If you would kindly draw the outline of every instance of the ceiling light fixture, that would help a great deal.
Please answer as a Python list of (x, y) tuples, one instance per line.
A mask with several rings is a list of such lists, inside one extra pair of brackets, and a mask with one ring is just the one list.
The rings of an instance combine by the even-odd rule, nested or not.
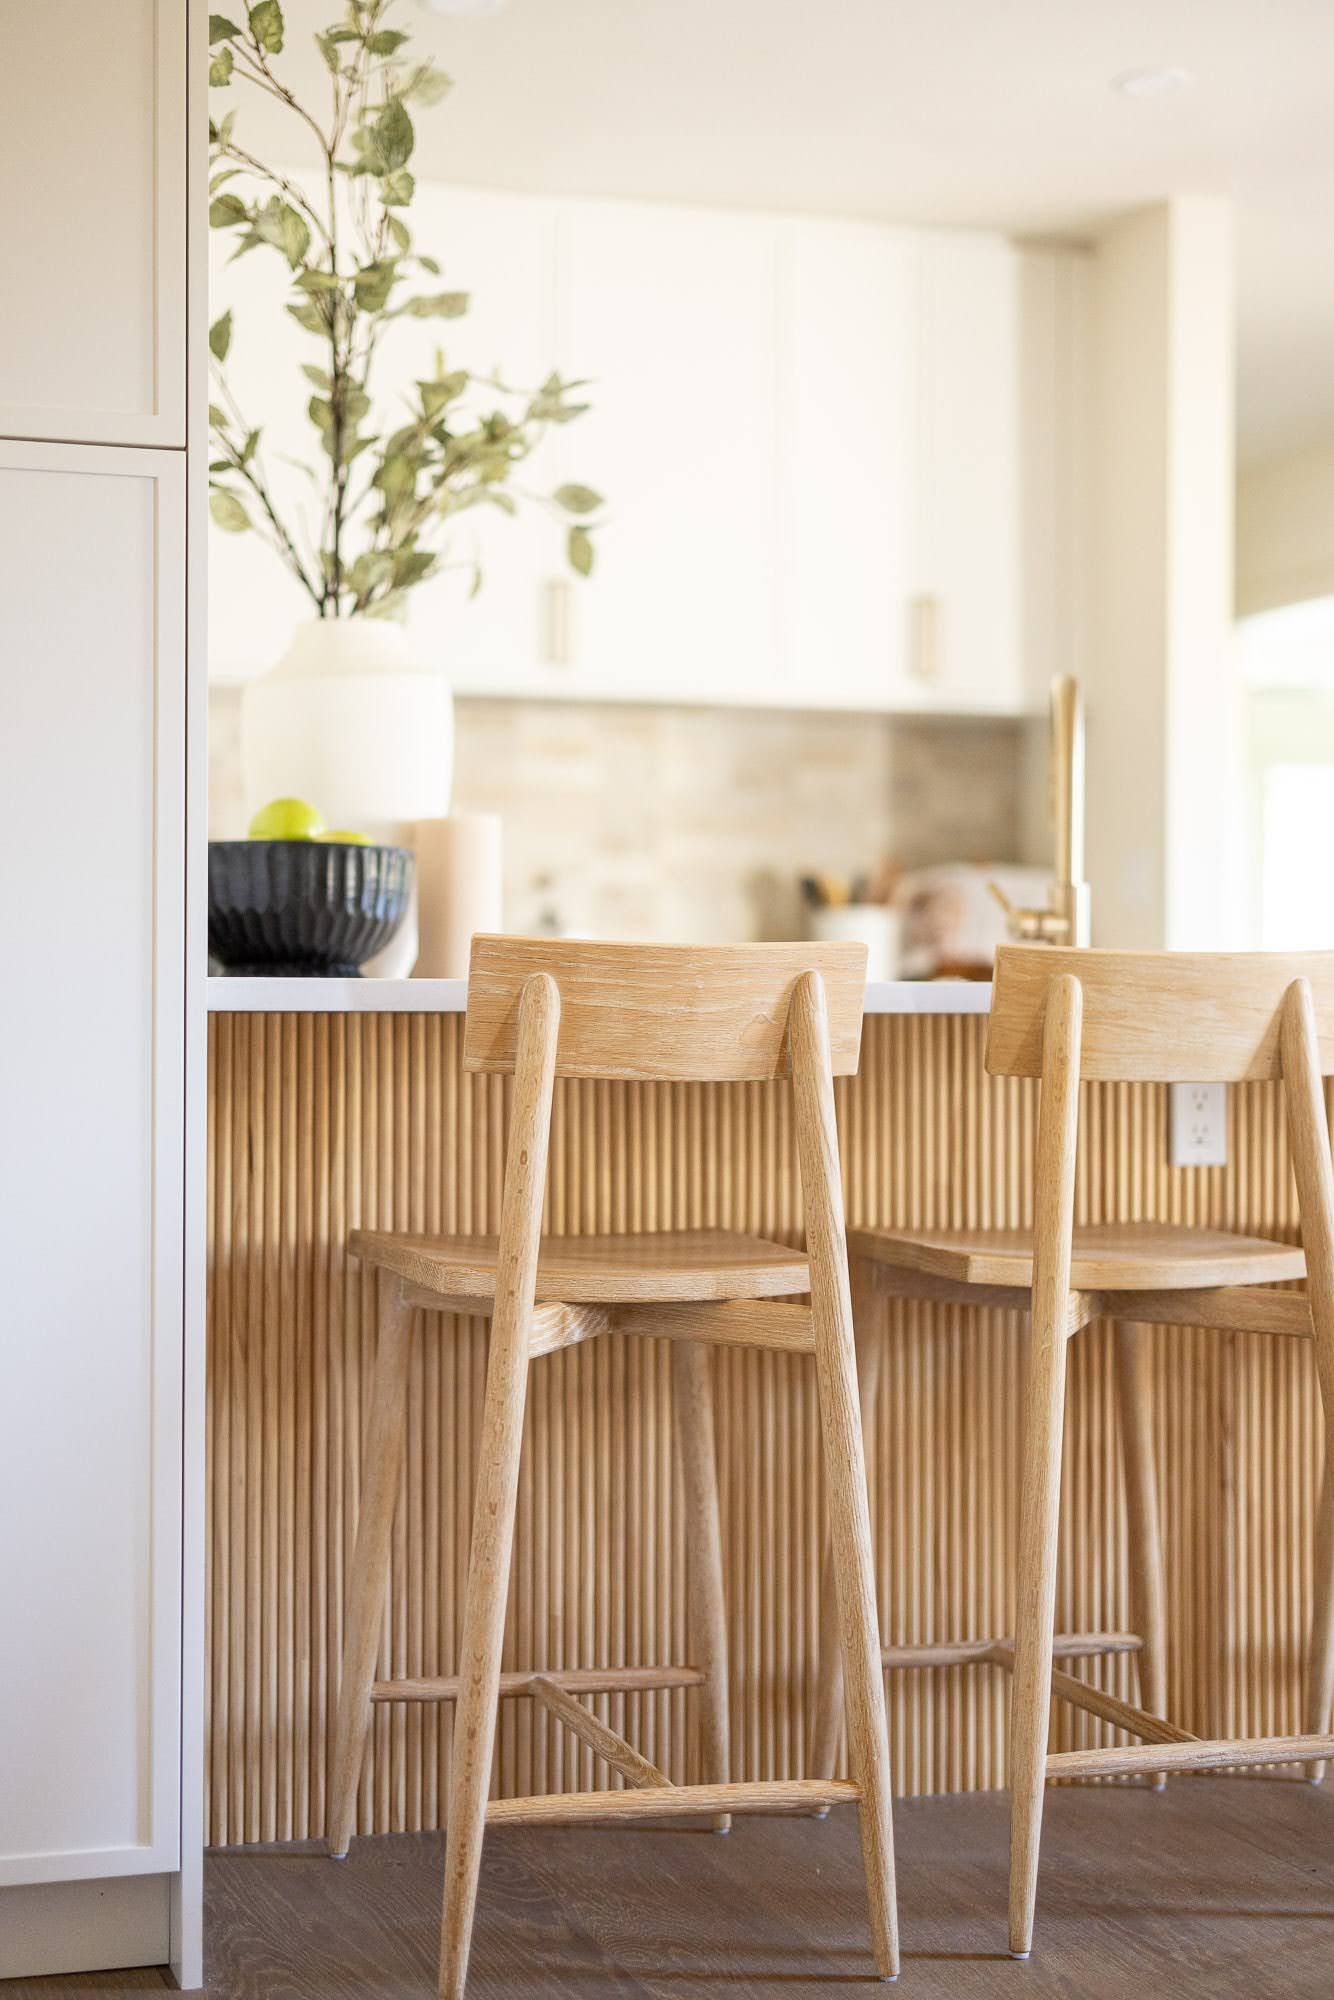
[(1175, 94), (1189, 87), (1194, 81), (1192, 72), (1180, 67), (1165, 66), (1133, 68), (1120, 73), (1111, 79), (1111, 88), (1120, 94), (1135, 99), (1161, 98)]

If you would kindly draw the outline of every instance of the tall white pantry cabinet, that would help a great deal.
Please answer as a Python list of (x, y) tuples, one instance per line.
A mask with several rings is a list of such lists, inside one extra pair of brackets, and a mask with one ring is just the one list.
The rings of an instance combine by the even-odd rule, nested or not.
[(11, 194), (0, 332), (0, 794), (10, 855), (0, 957), (0, 1234), (0, 1977), (170, 1962), (183, 1985), (200, 1984), (202, 1336), (202, 919), (195, 812), (202, 792), (202, 454), (193, 411), (204, 404), (186, 334), (207, 309), (197, 212), (206, 175), (205, 14), (194, 0), (43, 0), (7, 40), (0, 76), (0, 171)]

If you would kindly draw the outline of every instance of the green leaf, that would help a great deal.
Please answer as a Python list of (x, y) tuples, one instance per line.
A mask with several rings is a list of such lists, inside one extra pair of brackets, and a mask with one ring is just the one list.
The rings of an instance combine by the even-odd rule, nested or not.
[(313, 385), (324, 394), (328, 395), (331, 391), (331, 379), (327, 371), (320, 367), (313, 364), (302, 364), (302, 372)]
[(258, 427), (247, 433), (240, 455), (242, 465), (248, 464), (254, 455), (259, 443), (261, 432)]
[(319, 307), (311, 301), (304, 300), (294, 303), (287, 303), (285, 310), (304, 330), (317, 335), (325, 335), (328, 331), (328, 321)]
[(334, 35), (328, 32), (316, 34), (314, 38), (327, 67), (332, 74), (337, 75), (340, 69), (340, 58), (336, 39)]
[(258, 46), (269, 53), (276, 54), (281, 52), (284, 44), (284, 22), (281, 8), (277, 0), (258, 0), (258, 4), (251, 6), (248, 13), (248, 21), (251, 34)]
[(417, 383), (421, 398), (423, 412), (428, 419), (434, 418), (466, 389), (469, 378), (467, 371), (458, 370), (429, 381), (423, 380)]
[(210, 46), (220, 41), (236, 39), (241, 33), (240, 28), (224, 15), (212, 12), (209, 16), (209, 40)]
[(433, 257), (422, 253), (417, 260), (421, 268), (432, 275), (439, 275), (441, 267), (438, 261)]
[(250, 517), (243, 503), (233, 492), (215, 486), (210, 493), (209, 503), (211, 516), (219, 527), (229, 532), (243, 532), (252, 526)]
[(436, 567), (439, 558), (435, 553), (414, 548), (405, 548), (395, 552), (393, 559), (393, 585), (396, 590), (407, 588), (425, 579)]
[(232, 330), (232, 314), (230, 308), (209, 326), (209, 347), (214, 358), (220, 362), (225, 360), (230, 346)]
[(218, 405), (210, 402), (208, 406), (208, 417), (210, 426), (221, 431), (226, 432), (230, 427), (230, 421), (226, 412)]
[(603, 498), (595, 489), (576, 483), (567, 483), (557, 488), (553, 495), (555, 502), (566, 511), (575, 515), (587, 515), (596, 512), (603, 504)]
[(373, 125), (373, 142), (380, 165), (385, 172), (391, 172), (407, 164), (413, 150), (415, 135), (411, 119), (401, 99), (392, 96), (382, 108)]
[(581, 576), (588, 577), (592, 572), (594, 561), (594, 550), (591, 538), (587, 530), (580, 526), (572, 526), (569, 532), (567, 547), (568, 559), (572, 568)]
[(210, 87), (224, 87), (230, 84), (234, 66), (234, 58), (232, 50), (229, 46), (225, 46), (210, 60), (208, 80)]
[(398, 311), (419, 318), (433, 317), (456, 318), (466, 314), (469, 304), (469, 294), (465, 292), (442, 292), (430, 295), (420, 295), (406, 302)]
[(380, 178), (380, 197), (386, 207), (405, 206), (411, 202), (415, 188), (414, 176), (406, 168), (400, 168)]
[(231, 227), (249, 221), (249, 208), (239, 197), (233, 194), (222, 194), (215, 197), (210, 204), (208, 217), (210, 226), (217, 228)]
[[(386, 221), (390, 235), (400, 251), (405, 253), (411, 248), (411, 238), (409, 230), (400, 217), (388, 214)], [(410, 181), (412, 177), (408, 174), (406, 178)]]
[(339, 287), (338, 279), (331, 273), (321, 269), (311, 268), (301, 272), (295, 282), (301, 290), (310, 294), (325, 294), (337, 291)]
[(412, 99), (428, 108), (441, 101), (451, 87), (451, 80), (447, 74), (428, 62), (420, 65), (409, 77), (400, 94), (406, 99)]
[(382, 30), (374, 33), (367, 40), (366, 47), (373, 55), (388, 56), (393, 54), (411, 38), (406, 32), (399, 30)]
[(416, 484), (416, 471), (405, 455), (387, 456), (377, 471), (373, 484), (385, 495), (386, 503), (389, 507), (414, 493)]
[(354, 291), (357, 303), (364, 311), (375, 313), (382, 311), (387, 303), (391, 290), (399, 275), (396, 259), (380, 259), (359, 269), (354, 276)]
[(260, 239), (281, 251), (293, 270), (300, 266), (310, 246), (310, 230), (304, 219), (295, 208), (275, 194), (254, 216), (254, 227)]

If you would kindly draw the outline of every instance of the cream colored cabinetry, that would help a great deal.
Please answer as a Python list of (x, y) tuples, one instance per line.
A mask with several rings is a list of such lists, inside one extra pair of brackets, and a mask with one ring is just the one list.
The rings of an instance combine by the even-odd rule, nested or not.
[(0, 436), (168, 446), (185, 444), (185, 84), (186, 0), (43, 0), (12, 23), (0, 72), (0, 158), (8, 191), (4, 308), (0, 315)]
[(14, 191), (0, 342), (0, 656), (6, 665), (0, 791), (16, 860), (7, 887), (0, 1077), (0, 1202), (5, 1246), (0, 1385), (0, 1978), (173, 1961), (186, 1979), (198, 1968), (198, 1848), (183, 1860), (182, 1820), (199, 1832), (198, 1747), (202, 1726), (199, 1510), (186, 1507), (186, 1471), (201, 1379), (187, 1213), (203, 1218), (191, 1151), (203, 1132), (187, 1099), (200, 1044), (187, 1033), (187, 760), (187, 189), (202, 191), (203, 118), (187, 145), (187, 32), (201, 55), (207, 15), (191, 0), (48, 0), (9, 39), (0, 90), (0, 159)]

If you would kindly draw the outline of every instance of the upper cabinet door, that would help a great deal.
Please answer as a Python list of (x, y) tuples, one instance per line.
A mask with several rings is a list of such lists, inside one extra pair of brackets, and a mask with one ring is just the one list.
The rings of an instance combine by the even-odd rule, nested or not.
[(0, 436), (107, 443), (185, 445), (185, 126), (186, 6), (177, 0), (44, 0), (26, 7), (7, 39), (0, 74), (0, 179), (7, 188), (5, 303), (0, 318)]
[(914, 445), (915, 245), (911, 235), (871, 225), (795, 222), (785, 232), (783, 266), (784, 378), (780, 429), (784, 455), (783, 558), (780, 576), (786, 700), (814, 707), (889, 708), (903, 704), (914, 518)]
[(909, 613), (909, 680), (914, 707), (1015, 713), (1025, 707), (1020, 582), (1022, 491), (1020, 440), (1020, 283), (1018, 255), (1011, 244), (996, 235), (934, 232), (919, 235), (917, 506), (915, 581)]
[[(556, 367), (556, 206), (543, 198), (427, 185), (419, 188), (410, 217), (416, 243), (442, 265), (442, 282), (469, 295), (468, 313), (448, 324), (405, 318), (392, 329), (378, 373), (382, 391), (397, 379), (412, 380), (429, 372), (435, 350), (443, 347), (448, 366), (468, 368), (476, 380), (467, 405), (475, 413), (494, 409), (512, 416)], [(554, 428), (524, 464), (514, 483), (529, 497), (513, 515), (490, 506), (466, 510), (452, 519), (441, 573), (410, 594), (408, 620), (422, 656), (441, 661), (459, 690), (478, 693), (541, 692), (544, 673), (551, 674), (547, 577), (561, 573), (567, 518), (546, 501), (559, 481), (560, 439)]]
[(569, 686), (573, 692), (683, 701), (772, 701), (778, 677), (777, 261), (779, 225), (768, 218), (630, 205), (573, 203), (564, 213), (561, 256), (563, 374), (590, 378), (591, 413), (567, 427), (562, 443), (565, 477), (596, 488), (606, 499), (606, 523), (597, 533), (596, 571), (589, 585), (570, 589)]

